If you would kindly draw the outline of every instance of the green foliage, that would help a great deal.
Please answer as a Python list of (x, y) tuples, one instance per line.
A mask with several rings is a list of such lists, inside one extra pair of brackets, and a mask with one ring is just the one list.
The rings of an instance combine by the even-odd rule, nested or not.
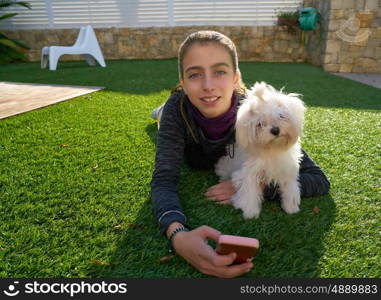
[(297, 19), (299, 16), (299, 12), (297, 11), (280, 11), (277, 13), (277, 17), (279, 18), (292, 19)]
[(29, 3), (25, 1), (21, 1), (5, 0), (1, 0), (0, 3), (0, 9), (2, 8), (11, 6), (16, 5), (22, 6), (26, 8), (30, 9), (31, 7), (30, 3)]
[[(150, 184), (155, 155), (156, 123), (150, 116), (151, 111), (167, 99), (171, 89), (178, 82), (176, 60), (151, 60), (109, 61), (106, 68), (88, 67), (85, 62), (62, 62), (56, 72), (40, 69), (38, 62), (3, 66), (0, 70), (0, 80), (42, 83), (105, 86), (107, 89), (0, 121), (0, 277), (205, 277), (179, 257), (164, 261), (159, 259), (167, 255), (166, 240), (159, 233), (151, 207)], [(262, 246), (254, 260), (254, 269), (244, 277), (381, 277), (381, 242), (380, 163), (381, 94), (379, 89), (326, 73), (317, 67), (306, 64), (241, 62), (240, 67), (245, 83), (250, 86), (257, 81), (265, 81), (288, 92), (301, 93), (308, 108), (302, 144), (307, 153), (319, 164), (331, 181), (331, 190), (328, 196), (302, 199), (301, 212), (291, 215), (284, 213), (279, 203), (266, 201), (259, 219), (244, 220), (241, 212), (230, 206), (219, 206), (205, 200), (203, 196), (206, 189), (219, 181), (212, 171), (196, 171), (184, 165), (181, 172), (180, 197), (191, 226), (209, 225), (224, 233), (256, 237)]]
[[(31, 48), (28, 46), (21, 42), (14, 39), (8, 38), (5, 34), (0, 33), (0, 64), (8, 63), (13, 61), (20, 60), (24, 61), (27, 60), (26, 56), (24, 55), (23, 50), (27, 50)], [(17, 5), (22, 6), (26, 8), (31, 9), (30, 3), (23, 1), (14, 1), (2, 0), (0, 3), (0, 11), (6, 7), (14, 6)], [(17, 15), (17, 13), (6, 13), (0, 16), (0, 21), (13, 17)]]

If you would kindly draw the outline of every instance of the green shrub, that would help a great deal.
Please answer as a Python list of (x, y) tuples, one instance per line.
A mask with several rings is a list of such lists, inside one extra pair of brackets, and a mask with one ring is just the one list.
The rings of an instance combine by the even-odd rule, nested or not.
[[(27, 60), (26, 56), (24, 55), (23, 50), (27, 50), (31, 48), (23, 43), (17, 40), (8, 37), (4, 34), (0, 32), (0, 64), (9, 63), (16, 60), (23, 60), (23, 61)], [(14, 1), (2, 0), (0, 3), (0, 11), (9, 6), (17, 5), (25, 7), (31, 10), (31, 6), (28, 2), (20, 1)], [(7, 13), (0, 15), (0, 21), (13, 17), (17, 15), (17, 13)]]

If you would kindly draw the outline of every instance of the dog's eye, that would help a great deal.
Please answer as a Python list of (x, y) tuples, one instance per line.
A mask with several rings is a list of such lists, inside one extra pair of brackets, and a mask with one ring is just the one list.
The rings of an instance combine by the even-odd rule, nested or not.
[(285, 115), (281, 114), (279, 114), (279, 118), (281, 119), (285, 119), (286, 118)]

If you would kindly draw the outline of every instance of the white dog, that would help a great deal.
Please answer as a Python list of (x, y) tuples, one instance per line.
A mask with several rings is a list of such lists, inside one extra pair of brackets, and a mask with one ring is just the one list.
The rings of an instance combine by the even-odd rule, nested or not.
[(299, 211), (300, 193), (298, 178), (300, 161), (302, 156), (300, 142), (304, 118), (305, 107), (298, 94), (287, 94), (277, 90), (264, 82), (255, 84), (243, 101), (237, 113), (236, 130), (236, 140), (234, 157), (224, 156), (219, 160), (215, 167), (216, 174), (220, 176), (220, 180), (231, 179), (237, 192), (233, 195), (232, 200), (234, 207), (242, 210), (245, 218), (251, 218), (259, 216), (263, 199), (261, 185), (273, 183), (279, 186), (282, 208), (288, 213), (295, 213)]

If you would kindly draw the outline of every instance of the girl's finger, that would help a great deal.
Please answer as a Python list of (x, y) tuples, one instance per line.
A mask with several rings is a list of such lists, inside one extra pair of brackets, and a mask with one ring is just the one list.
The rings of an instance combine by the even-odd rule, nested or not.
[(218, 201), (216, 201), (216, 204), (223, 205), (231, 205), (232, 203), (232, 202), (229, 198), (228, 200)]

